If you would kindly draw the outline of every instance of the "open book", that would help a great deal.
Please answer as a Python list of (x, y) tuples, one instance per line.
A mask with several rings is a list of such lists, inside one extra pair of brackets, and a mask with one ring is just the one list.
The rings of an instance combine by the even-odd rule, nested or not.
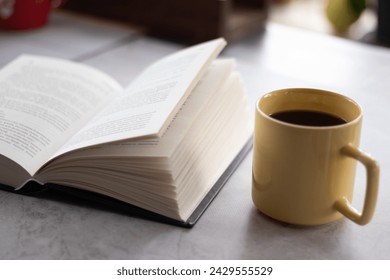
[(79, 63), (53, 58), (29, 55), (22, 55), (0, 70), (0, 183), (9, 190), (22, 193), (30, 181), (38, 182), (42, 187), (49, 186), (76, 189), (112, 198), (182, 223), (188, 222), (191, 216), (229, 167), (251, 137), (251, 129), (245, 93), (239, 75), (235, 70), (235, 62), (231, 59), (215, 59), (226, 43), (223, 39), (216, 39), (179, 51), (156, 62), (143, 71), (128, 87), (123, 88), (112, 78), (96, 69)]

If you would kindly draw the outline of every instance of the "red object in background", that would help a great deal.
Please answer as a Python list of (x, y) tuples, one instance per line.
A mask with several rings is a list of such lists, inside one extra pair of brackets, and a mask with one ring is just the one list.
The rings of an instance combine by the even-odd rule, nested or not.
[(29, 29), (35, 28), (43, 26), (47, 23), (48, 16), (52, 8), (59, 7), (63, 1), (57, 0), (58, 1), (46, 0), (0, 0), (0, 29), (20, 30)]

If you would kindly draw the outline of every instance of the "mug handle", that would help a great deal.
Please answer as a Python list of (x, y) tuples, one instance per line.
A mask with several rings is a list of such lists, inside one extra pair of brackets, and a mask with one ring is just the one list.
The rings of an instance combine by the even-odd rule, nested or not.
[(335, 204), (335, 208), (342, 214), (351, 220), (360, 225), (364, 225), (368, 223), (371, 219), (374, 213), (378, 193), (379, 177), (379, 166), (377, 162), (371, 157), (356, 147), (351, 144), (349, 144), (341, 149), (341, 153), (345, 155), (353, 158), (361, 162), (365, 166), (366, 170), (366, 179), (367, 177), (366, 186), (366, 191), (363, 209), (361, 213), (353, 207), (346, 197), (339, 199)]

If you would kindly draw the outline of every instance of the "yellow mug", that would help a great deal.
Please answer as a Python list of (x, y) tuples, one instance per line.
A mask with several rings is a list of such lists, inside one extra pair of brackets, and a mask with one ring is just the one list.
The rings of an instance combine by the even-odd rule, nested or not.
[[(269, 93), (258, 100), (256, 108), (254, 139), (252, 181), (252, 199), (258, 210), (274, 219), (293, 224), (308, 225), (315, 225), (327, 223), (338, 219), (344, 216), (361, 225), (367, 224), (372, 218), (375, 208), (378, 191), (379, 175), (379, 167), (376, 161), (358, 148), (362, 121), (362, 112), (360, 106), (352, 100), (342, 95), (324, 90), (303, 88), (280, 89)], [(352, 206), (351, 202), (354, 184), (356, 161), (360, 161), (366, 168), (367, 174), (367, 181), (365, 201), (361, 213)]]

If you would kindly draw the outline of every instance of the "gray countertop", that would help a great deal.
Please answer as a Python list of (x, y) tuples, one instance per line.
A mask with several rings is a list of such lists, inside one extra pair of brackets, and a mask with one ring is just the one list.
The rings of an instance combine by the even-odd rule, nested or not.
[[(363, 44), (277, 25), (269, 24), (263, 34), (259, 34), (228, 46), (221, 56), (236, 58), (247, 89), (248, 99), (254, 116), (255, 100), (268, 91), (288, 87), (315, 87), (335, 91), (351, 97), (361, 104), (364, 114), (361, 148), (377, 159), (381, 166), (380, 189), (376, 212), (370, 224), (362, 227), (344, 219), (323, 226), (307, 227), (286, 225), (267, 218), (256, 210), (251, 201), (251, 152), (246, 158), (192, 230), (146, 220), (76, 199), (72, 201), (56, 197), (40, 198), (17, 195), (0, 191), (0, 259), (390, 259), (390, 196), (389, 181), (390, 155), (390, 78), (390, 49)], [(101, 69), (116, 78), (121, 84), (126, 85), (148, 64), (165, 55), (180, 49), (183, 45), (142, 36), (125, 26), (63, 12), (55, 12), (48, 27), (29, 32), (0, 32), (0, 68), (21, 53), (34, 53), (67, 58), (83, 62)], [(359, 166), (353, 203), (359, 207), (363, 203), (365, 179), (364, 169)]]

